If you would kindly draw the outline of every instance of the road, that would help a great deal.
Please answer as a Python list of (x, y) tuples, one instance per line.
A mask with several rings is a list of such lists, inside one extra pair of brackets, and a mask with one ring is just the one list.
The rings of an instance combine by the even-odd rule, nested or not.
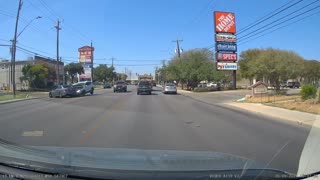
[(270, 163), (268, 167), (280, 169), (295, 173), (297, 170), (299, 158), (310, 129), (291, 122), (285, 122), (281, 120), (249, 113), (227, 107), (220, 103), (208, 104), (183, 95), (163, 95), (160, 89), (156, 88), (152, 95), (136, 95), (135, 87), (131, 86), (128, 93), (113, 93), (111, 89), (105, 90), (97, 90), (93, 96), (89, 96), (74, 98), (44, 98), (5, 104), (0, 104), (0, 138), (20, 144), (39, 146), (89, 147), (125, 148), (173, 150), (208, 151), (222, 152), (245, 157), (264, 163)]

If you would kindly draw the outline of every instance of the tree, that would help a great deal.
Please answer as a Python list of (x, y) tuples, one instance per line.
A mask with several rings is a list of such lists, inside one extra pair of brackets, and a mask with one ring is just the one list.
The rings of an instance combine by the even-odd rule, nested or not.
[(275, 86), (278, 91), (280, 88), (280, 82), (285, 81), (289, 79), (296, 79), (301, 73), (302, 69), (303, 58), (294, 52), (290, 51), (274, 49), (272, 47), (267, 49), (258, 49), (248, 50), (242, 53), (241, 53), (239, 62), (241, 75), (242, 77), (251, 79), (254, 78), (265, 81), (265, 82), (269, 82)]
[(320, 62), (315, 60), (305, 60), (303, 63), (303, 68), (301, 76), (304, 78), (304, 82), (307, 84), (311, 83), (315, 83), (319, 81), (320, 79)]
[(110, 81), (115, 77), (116, 73), (114, 71), (114, 67), (107, 67), (107, 65), (100, 64), (98, 67), (94, 68), (94, 81), (98, 81), (105, 82)]
[(128, 76), (124, 73), (116, 73), (116, 79), (119, 80), (126, 81), (127, 77)]
[(30, 87), (35, 88), (45, 88), (46, 86), (46, 80), (48, 80), (49, 74), (49, 69), (46, 65), (42, 64), (26, 64), (22, 69), (23, 77), (20, 79), (27, 81)]
[(71, 79), (72, 84), (73, 83), (74, 77), (78, 74), (82, 74), (84, 73), (84, 69), (81, 63), (71, 63), (65, 66), (64, 67), (65, 72), (66, 72), (70, 75)]
[(167, 67), (163, 67), (166, 72), (166, 76), (168, 81), (175, 81), (173, 80), (179, 81), (182, 85), (183, 83), (192, 84), (196, 84), (203, 80), (213, 81), (220, 81), (224, 77), (224, 73), (216, 70), (215, 64), (212, 58), (213, 56), (212, 52), (207, 49), (193, 49), (183, 53), (180, 58), (176, 56), (169, 63)]

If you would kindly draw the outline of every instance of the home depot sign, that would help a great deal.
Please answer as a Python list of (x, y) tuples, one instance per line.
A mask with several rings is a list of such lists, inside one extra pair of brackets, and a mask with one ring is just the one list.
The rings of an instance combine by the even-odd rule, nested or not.
[(218, 33), (236, 33), (236, 30), (235, 17), (234, 13), (226, 12), (214, 12), (215, 26), (215, 32)]

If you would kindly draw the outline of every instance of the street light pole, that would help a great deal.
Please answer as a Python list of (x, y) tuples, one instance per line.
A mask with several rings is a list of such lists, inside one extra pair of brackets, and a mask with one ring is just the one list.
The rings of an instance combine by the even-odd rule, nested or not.
[(16, 18), (15, 29), (14, 36), (12, 44), (12, 57), (11, 62), (12, 76), (12, 80), (13, 94), (14, 99), (16, 96), (16, 92), (15, 75), (15, 68), (16, 52), (16, 43), (17, 37), (18, 25), (20, 13), (21, 8), (23, 3), (22, 4), (22, 0), (19, 0), (19, 3), (18, 10)]
[(34, 20), (42, 18), (41, 16), (37, 16), (37, 17), (31, 20), (22, 30), (17, 36), (17, 39), (27, 27), (30, 26), (30, 25)]

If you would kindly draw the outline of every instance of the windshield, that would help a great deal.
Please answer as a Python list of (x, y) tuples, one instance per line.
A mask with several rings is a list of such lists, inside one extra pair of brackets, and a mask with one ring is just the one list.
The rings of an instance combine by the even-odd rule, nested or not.
[[(320, 37), (318, 33), (320, 26), (320, 1), (316, 0), (185, 0), (93, 0), (3, 0), (0, 8), (0, 166), (10, 162), (29, 168), (41, 166), (60, 165), (80, 173), (91, 168), (128, 173), (147, 171), (154, 175), (170, 171), (182, 172), (186, 175), (195, 171), (199, 174), (213, 170), (238, 170), (242, 171), (258, 169), (283, 172), (297, 177), (320, 171), (320, 138), (318, 121), (320, 117)], [(24, 147), (32, 147), (33, 151)]]

